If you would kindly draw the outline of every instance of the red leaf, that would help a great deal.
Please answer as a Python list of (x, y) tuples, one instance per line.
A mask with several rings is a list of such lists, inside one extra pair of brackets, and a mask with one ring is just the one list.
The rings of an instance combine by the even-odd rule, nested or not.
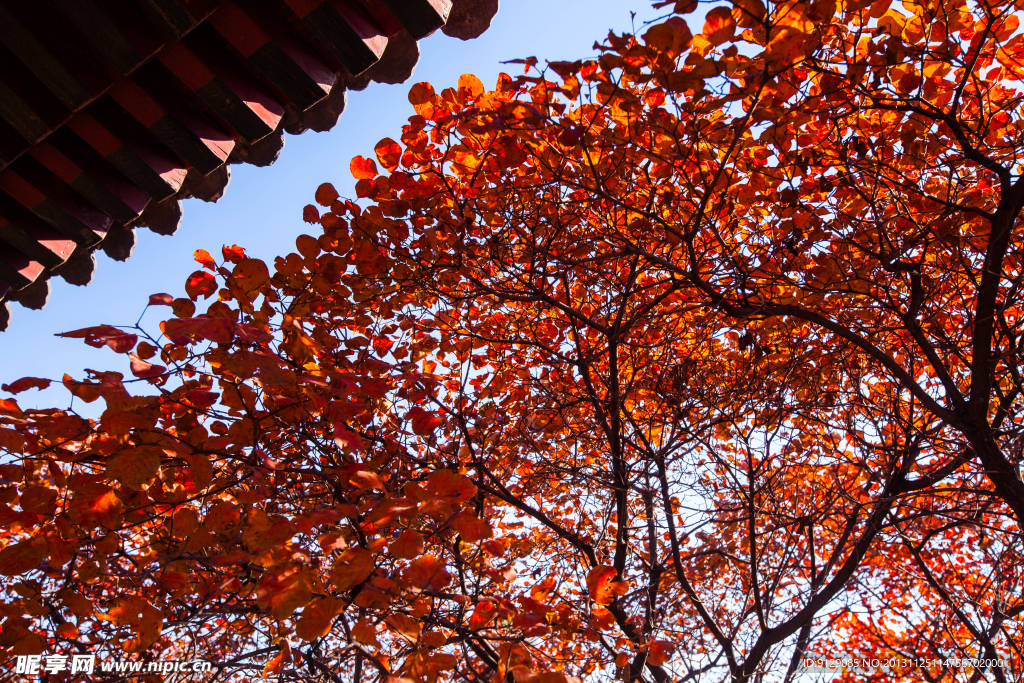
[(208, 272), (199, 270), (193, 273), (186, 282), (185, 289), (189, 297), (195, 302), (201, 294), (204, 298), (208, 298), (215, 293), (217, 289), (217, 285), (215, 276)]
[(333, 425), (333, 437), (338, 448), (348, 448), (358, 451), (363, 449), (363, 442), (360, 436), (356, 433), (348, 429), (344, 423), (338, 422)]
[(383, 356), (387, 354), (394, 345), (394, 340), (387, 338), (377, 338), (373, 340), (372, 345), (378, 355)]
[(586, 581), (590, 598), (600, 605), (608, 605), (618, 596), (622, 595), (625, 591), (626, 584), (615, 580), (617, 573), (614, 568), (607, 566), (599, 566), (592, 569), (588, 574)]
[(162, 293), (151, 295), (149, 299), (149, 305), (165, 305), (169, 306), (172, 305), (174, 298), (170, 294)]
[(225, 261), (236, 263), (240, 262), (246, 258), (244, 249), (237, 245), (230, 246), (224, 245), (222, 248), (222, 254)]
[(45, 539), (37, 537), (23, 541), (17, 544), (8, 546), (0, 552), (0, 574), (7, 576), (15, 576), (29, 571), (36, 567), (46, 556)]
[(314, 205), (310, 204), (305, 206), (303, 210), (303, 220), (308, 223), (318, 223), (320, 219), (319, 210)]
[(445, 568), (445, 563), (443, 559), (432, 555), (424, 555), (413, 561), (410, 565), (402, 574), (402, 578), (415, 587), (424, 590), (443, 590), (451, 581), (451, 575)]
[(5, 384), (1, 387), (3, 390), (12, 394), (17, 394), (32, 388), (41, 389), (45, 389), (51, 384), (51, 380), (32, 377), (24, 377), (10, 384)]
[(671, 643), (664, 641), (655, 641), (650, 644), (648, 659), (648, 663), (654, 666), (662, 666), (670, 660), (676, 647)]
[(0, 398), (0, 414), (4, 414), (16, 417), (20, 417), (23, 413), (17, 403), (14, 399), (4, 399)]
[(365, 581), (374, 570), (374, 559), (372, 553), (360, 548), (353, 548), (341, 554), (334, 562), (330, 571), (330, 577), (337, 590), (342, 591), (347, 590)]
[(273, 337), (268, 333), (253, 326), (243, 323), (237, 323), (236, 329), (239, 339), (248, 343), (260, 343), (270, 341)]
[(315, 193), (315, 201), (322, 206), (328, 207), (339, 198), (339, 194), (331, 183), (322, 183), (317, 189)]
[(417, 504), (410, 499), (402, 497), (403, 498), (387, 498), (378, 503), (368, 515), (367, 520), (375, 525), (382, 526), (387, 525), (396, 518), (402, 516), (408, 517), (413, 515), (417, 508)]
[(205, 339), (216, 343), (229, 344), (234, 338), (234, 323), (227, 319), (221, 318), (195, 317), (197, 318), (178, 318), (169, 320), (161, 325), (164, 334), (173, 342), (177, 344), (183, 344), (200, 339)]
[(101, 392), (99, 383), (76, 381), (70, 375), (65, 374), (63, 378), (63, 384), (73, 395), (87, 403), (91, 403), (99, 398)]
[(215, 272), (216, 269), (216, 263), (210, 254), (205, 249), (199, 249), (194, 252), (194, 260), (205, 268)]
[(442, 424), (443, 420), (435, 414), (428, 412), (418, 406), (411, 409), (407, 412), (406, 417), (411, 420), (413, 432), (418, 435), (424, 436), (432, 433), (436, 427)]
[(268, 282), (270, 278), (268, 269), (266, 265), (262, 260), (249, 258), (238, 263), (232, 271), (232, 277), (236, 284), (245, 292), (249, 293), (261, 287)]
[(411, 104), (416, 105), (433, 102), (435, 98), (435, 92), (432, 85), (427, 82), (420, 82), (411, 87), (408, 98)]
[(190, 404), (198, 408), (207, 408), (213, 405), (216, 401), (220, 394), (217, 392), (213, 392), (202, 389), (194, 389), (185, 392), (184, 397)]
[(347, 482), (358, 489), (373, 489), (385, 492), (385, 488), (378, 475), (372, 472), (362, 470), (353, 473), (347, 478)]
[(134, 376), (143, 379), (150, 379), (161, 375), (167, 370), (164, 366), (152, 364), (139, 358), (136, 353), (129, 354), (131, 371)]
[(350, 163), (350, 170), (352, 174), (357, 180), (372, 179), (377, 176), (377, 169), (376, 164), (373, 160), (360, 156), (355, 156)]
[(419, 533), (413, 530), (407, 529), (396, 539), (391, 543), (388, 549), (393, 556), (403, 559), (414, 559), (423, 554), (424, 550), (423, 540)]
[(478, 98), (484, 93), (485, 89), (482, 83), (478, 77), (472, 74), (463, 74), (459, 79), (458, 83), (460, 93), (466, 93), (474, 99)]
[(375, 146), (375, 152), (378, 160), (389, 172), (393, 172), (397, 169), (401, 157), (402, 149), (399, 144), (390, 138), (384, 138)]
[(66, 338), (83, 338), (85, 343), (95, 348), (100, 348), (105, 345), (118, 353), (125, 353), (131, 350), (137, 342), (137, 335), (125, 332), (108, 325), (102, 325), (54, 335)]
[(483, 601), (478, 603), (471, 616), (468, 625), (471, 630), (476, 630), (481, 628), (487, 624), (497, 613), (498, 603), (491, 601)]
[(708, 12), (703, 29), (703, 34), (709, 43), (713, 45), (718, 45), (730, 39), (734, 36), (736, 23), (732, 15), (731, 9), (727, 7), (716, 7)]

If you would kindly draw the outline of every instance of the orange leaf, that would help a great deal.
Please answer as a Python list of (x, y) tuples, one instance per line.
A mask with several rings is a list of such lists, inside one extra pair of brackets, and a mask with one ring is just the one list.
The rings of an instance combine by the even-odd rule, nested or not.
[(424, 436), (432, 433), (437, 427), (443, 423), (443, 419), (435, 414), (426, 411), (417, 406), (409, 410), (405, 416), (411, 421), (411, 425), (414, 433), (418, 435)]
[(116, 480), (130, 488), (138, 488), (155, 477), (160, 467), (162, 451), (154, 446), (145, 446), (141, 447), (122, 450), (107, 461), (106, 468), (107, 477)]
[(117, 603), (107, 614), (98, 615), (99, 619), (113, 622), (117, 627), (126, 626), (130, 627), (135, 637), (125, 642), (124, 646), (125, 652), (140, 652), (149, 648), (159, 637), (162, 629), (163, 619), (163, 614), (142, 597), (121, 598)]
[(230, 246), (224, 245), (222, 248), (222, 255), (225, 261), (234, 263), (238, 263), (246, 258), (244, 249), (237, 245)]
[(101, 394), (101, 388), (99, 383), (77, 381), (65, 374), (63, 378), (63, 385), (71, 392), (73, 396), (82, 400), (86, 403), (90, 403), (98, 399)]
[(402, 516), (410, 517), (417, 509), (417, 504), (413, 501), (407, 498), (385, 498), (376, 505), (367, 516), (368, 521), (379, 526), (390, 524), (395, 518)]
[(385, 623), (395, 632), (402, 636), (411, 643), (418, 642), (423, 626), (410, 617), (404, 614), (397, 613), (389, 616), (385, 619)]
[(477, 487), (466, 477), (446, 469), (440, 469), (434, 471), (429, 475), (425, 489), (428, 496), (432, 498), (443, 498), (450, 499), (454, 502), (465, 502), (472, 498), (477, 492)]
[(736, 22), (729, 7), (719, 6), (710, 10), (706, 16), (705, 22), (702, 33), (706, 40), (713, 46), (719, 45), (733, 38), (735, 34)]
[(7, 547), (0, 551), (0, 574), (7, 576), (16, 576), (32, 570), (45, 558), (46, 552), (45, 539), (35, 537)]
[(288, 640), (284, 640), (283, 645), (280, 651), (276, 656), (269, 660), (263, 670), (263, 675), (266, 677), (278, 673), (281, 669), (291, 658), (291, 648)]
[(375, 148), (377, 159), (389, 172), (394, 172), (398, 167), (402, 152), (401, 146), (391, 138), (385, 138), (378, 142)]
[(378, 475), (372, 472), (363, 470), (352, 473), (348, 478), (348, 483), (359, 489), (372, 489), (382, 491), (386, 491), (383, 483)]
[(685, 21), (677, 17), (673, 17), (649, 29), (643, 36), (646, 45), (660, 52), (666, 53), (671, 57), (675, 57), (682, 53), (690, 44), (692, 40), (692, 35)]
[(205, 268), (215, 272), (216, 269), (216, 263), (207, 250), (199, 249), (194, 252), (194, 260)]
[(307, 605), (312, 597), (311, 588), (307, 572), (296, 567), (287, 567), (280, 570), (267, 572), (261, 577), (256, 589), (257, 603), (261, 609), (266, 610), (277, 619), (284, 619), (290, 616), (298, 609)]
[(435, 97), (435, 93), (432, 85), (427, 82), (421, 82), (411, 86), (408, 98), (411, 104), (415, 105), (433, 101)]
[(458, 514), (450, 521), (450, 525), (457, 531), (462, 540), (468, 543), (476, 543), (490, 537), (492, 534), (491, 526), (485, 521), (477, 518), (471, 511), (467, 509)]
[(471, 630), (476, 630), (482, 628), (493, 619), (497, 612), (498, 604), (492, 601), (483, 601), (478, 603), (469, 620), (468, 625)]
[(115, 525), (122, 509), (121, 501), (110, 487), (96, 482), (77, 487), (69, 510), (70, 522), (87, 527), (98, 527), (110, 528)]
[(607, 566), (600, 566), (592, 569), (588, 574), (586, 581), (590, 598), (600, 605), (608, 605), (618, 596), (622, 595), (625, 591), (625, 583), (614, 580), (617, 574), (614, 568)]
[(485, 91), (484, 87), (480, 79), (476, 76), (472, 74), (464, 74), (459, 78), (458, 85), (460, 93), (466, 93), (473, 99), (479, 98)]
[(451, 576), (444, 567), (445, 563), (443, 559), (432, 555), (423, 555), (414, 561), (402, 574), (403, 579), (415, 588), (426, 590), (441, 590), (451, 582)]
[(296, 625), (296, 635), (305, 640), (311, 641), (324, 636), (330, 631), (335, 618), (345, 607), (344, 601), (331, 597), (326, 597), (314, 601), (305, 607)]
[(69, 639), (76, 639), (79, 634), (79, 629), (73, 624), (69, 622), (65, 622), (56, 627), (56, 632), (58, 636)]
[(353, 176), (358, 180), (369, 180), (374, 178), (378, 175), (376, 164), (373, 160), (360, 156), (355, 156), (350, 163), (350, 170)]
[(336, 559), (331, 568), (330, 574), (331, 580), (337, 590), (342, 591), (348, 590), (365, 581), (375, 571), (373, 555), (367, 550), (360, 548), (354, 548), (344, 552)]
[(21, 417), (22, 412), (16, 400), (12, 399), (6, 399), (0, 398), (0, 414), (4, 414), (16, 417)]
[(431, 118), (434, 113), (434, 103), (436, 100), (435, 92), (430, 83), (424, 82), (413, 85), (410, 89), (408, 97), (411, 104), (413, 104), (417, 114), (426, 118)]
[(393, 541), (389, 547), (389, 552), (394, 556), (403, 559), (413, 559), (423, 554), (424, 550), (423, 540), (419, 533), (412, 530), (405, 530), (398, 538)]
[(239, 262), (232, 271), (232, 280), (244, 291), (249, 293), (259, 288), (268, 283), (270, 277), (268, 269), (266, 265), (262, 260), (256, 259), (246, 259)]
[(670, 660), (676, 647), (671, 643), (663, 641), (655, 641), (650, 644), (647, 663), (657, 666), (662, 666)]
[(351, 629), (352, 636), (355, 641), (368, 646), (379, 648), (381, 644), (377, 641), (376, 634), (376, 630), (373, 624), (365, 619), (360, 619)]

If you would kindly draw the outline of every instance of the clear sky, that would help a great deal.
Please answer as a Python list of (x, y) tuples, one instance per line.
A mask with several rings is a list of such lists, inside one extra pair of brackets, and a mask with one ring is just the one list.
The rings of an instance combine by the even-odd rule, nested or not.
[[(126, 357), (106, 349), (91, 349), (80, 340), (56, 338), (57, 333), (100, 324), (131, 325), (138, 319), (150, 294), (164, 292), (183, 297), (185, 277), (198, 268), (191, 255), (201, 247), (219, 258), (221, 244), (241, 244), (250, 255), (272, 262), (275, 256), (295, 251), (295, 237), (304, 232), (315, 233), (317, 227), (302, 223), (301, 212), (321, 182), (331, 181), (343, 196), (355, 197), (348, 162), (357, 154), (372, 156), (375, 143), (383, 137), (397, 138), (406, 119), (413, 113), (406, 94), (413, 83), (429, 80), (438, 90), (455, 85), (461, 73), (474, 73), (488, 86), (493, 86), (499, 72), (520, 73), (521, 65), (500, 65), (505, 60), (533, 56), (541, 60), (576, 59), (593, 55), (592, 44), (607, 35), (608, 29), (625, 30), (632, 24), (631, 11), (637, 11), (636, 26), (656, 15), (649, 0), (504, 0), (489, 30), (478, 39), (465, 42), (443, 35), (440, 31), (421, 42), (422, 58), (412, 78), (403, 85), (372, 84), (365, 91), (349, 93), (348, 108), (333, 131), (287, 136), (282, 155), (272, 167), (231, 166), (232, 178), (224, 197), (218, 203), (185, 200), (183, 223), (174, 237), (161, 237), (144, 228), (137, 231), (136, 251), (126, 263), (114, 262), (98, 251), (96, 275), (88, 287), (74, 287), (55, 276), (49, 303), (42, 311), (32, 311), (13, 304), (10, 329), (0, 334), (0, 383), (7, 383), (26, 375), (60, 380), (64, 373), (83, 379), (85, 368), (119, 371), (130, 377)], [(44, 392), (31, 390), (16, 397), (22, 407), (67, 407), (69, 394), (57, 384)], [(159, 320), (170, 315), (168, 307), (155, 307), (143, 319), (147, 328), (155, 331)]]

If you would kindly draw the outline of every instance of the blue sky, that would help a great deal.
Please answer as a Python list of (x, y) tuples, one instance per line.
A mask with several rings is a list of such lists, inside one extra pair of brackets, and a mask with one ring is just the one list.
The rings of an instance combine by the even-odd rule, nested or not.
[[(271, 168), (233, 165), (231, 182), (223, 199), (212, 205), (193, 198), (185, 202), (183, 224), (173, 237), (162, 237), (144, 229), (137, 231), (136, 251), (126, 263), (115, 262), (98, 252), (96, 276), (88, 287), (74, 287), (55, 277), (49, 304), (42, 311), (30, 311), (14, 304), (10, 329), (0, 334), (0, 383), (7, 383), (27, 375), (58, 380), (65, 373), (82, 379), (85, 368), (120, 371), (129, 376), (126, 356), (84, 345), (81, 340), (54, 337), (58, 333), (98, 324), (131, 325), (138, 319), (150, 294), (164, 291), (182, 297), (185, 278), (198, 267), (191, 255), (200, 247), (218, 256), (222, 244), (240, 244), (253, 256), (267, 260), (295, 250), (295, 236), (317, 229), (302, 223), (301, 212), (321, 182), (331, 181), (343, 196), (354, 196), (348, 161), (357, 154), (371, 156), (375, 143), (383, 137), (398, 137), (404, 122), (413, 113), (406, 94), (414, 82), (429, 81), (439, 89), (455, 85), (461, 73), (474, 73), (490, 87), (501, 71), (515, 72), (523, 67), (499, 62), (533, 55), (542, 60), (576, 59), (593, 54), (592, 45), (611, 29), (622, 31), (631, 27), (631, 10), (637, 12), (636, 26), (656, 15), (648, 0), (504, 0), (489, 30), (478, 39), (465, 42), (437, 33), (421, 42), (423, 56), (410, 82), (397, 85), (372, 84), (365, 91), (349, 93), (348, 109), (332, 132), (288, 136), (281, 157)], [(42, 392), (31, 390), (17, 396), (22, 407), (66, 407), (70, 396), (58, 385)], [(164, 306), (149, 310), (143, 322), (151, 330), (171, 311)]]

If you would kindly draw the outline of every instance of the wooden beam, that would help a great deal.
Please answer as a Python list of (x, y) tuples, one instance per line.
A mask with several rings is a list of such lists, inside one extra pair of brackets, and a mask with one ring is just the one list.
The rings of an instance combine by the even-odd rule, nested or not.
[[(73, 241), (65, 238), (40, 222), (41, 227), (31, 224), (9, 220), (4, 216), (0, 215), (0, 239), (27, 256), (48, 268), (56, 267), (68, 259), (74, 251), (76, 245)], [(0, 213), (5, 212), (0, 208)]]
[(94, 149), (67, 127), (63, 127), (46, 139), (47, 143), (81, 169), (83, 174), (93, 179), (113, 195), (126, 213), (129, 212), (134, 216), (141, 214), (150, 201), (152, 197), (132, 182)]
[[(78, 114), (69, 122), (68, 127), (137, 186), (158, 201), (170, 197), (178, 191), (187, 173), (187, 167), (162, 150), (145, 128), (108, 98), (102, 98), (85, 112)], [(117, 130), (118, 134), (114, 135), (111, 130)]]
[(7, 84), (0, 80), (0, 116), (27, 142), (31, 144), (40, 141), (52, 132), (52, 128), (39, 117), (34, 110), (11, 89)]
[(17, 290), (27, 286), (36, 280), (45, 270), (43, 266), (37, 262), (33, 261), (19, 251), (0, 241), (0, 280), (8, 284), (12, 289)]
[(90, 98), (90, 94), (68, 71), (61, 63), (7, 8), (0, 4), (0, 39), (33, 73), (70, 111), (75, 111), (82, 107)]
[[(135, 211), (125, 203), (101, 181), (92, 176), (47, 142), (42, 142), (32, 148), (24, 159), (31, 159), (40, 164), (64, 182), (93, 205), (120, 223), (126, 223), (135, 219), (141, 211)], [(14, 165), (19, 165), (21, 160)]]
[(452, 5), (452, 0), (382, 0), (387, 7), (408, 31), (414, 39), (419, 40), (446, 24)]
[(112, 19), (92, 0), (54, 0), (62, 12), (99, 53), (123, 75), (127, 75), (143, 62), (143, 56), (122, 33)]
[[(13, 165), (0, 173), (0, 189), (6, 194), (80, 246), (87, 247), (98, 243), (112, 223), (111, 218), (86, 205), (81, 199), (72, 195), (67, 188), (35, 173), (33, 168), (19, 167), (20, 173), (16, 173)], [(24, 162), (24, 156), (17, 162)]]
[(285, 0), (286, 4), (332, 55), (353, 75), (360, 74), (379, 60), (387, 45), (387, 38), (383, 30), (363, 8), (352, 0)]
[(274, 17), (267, 17), (265, 9), (255, 4), (247, 4), (244, 12), (236, 3), (226, 1), (208, 21), (224, 39), (235, 49), (286, 98), (303, 111), (322, 99), (329, 93), (334, 81), (334, 72), (305, 46), (288, 36), (281, 27), (279, 18), (275, 29)]
[(30, 144), (0, 115), (0, 170), (5, 167), (12, 161), (30, 147)]
[(151, 18), (174, 40), (178, 40), (192, 30), (215, 10), (219, 4), (217, 0), (189, 0), (187, 4), (179, 0), (137, 0)]
[(196, 34), (204, 30), (200, 27), (181, 42), (168, 47), (159, 56), (160, 61), (186, 86), (194, 92), (211, 109), (248, 141), (256, 141), (271, 133), (276, 127), (284, 113), (283, 107), (253, 79), (240, 70), (230, 69), (234, 57), (225, 51), (221, 55), (207, 45), (207, 41), (197, 38)]
[[(160, 74), (153, 69), (154, 64), (150, 63), (130, 78), (119, 82), (109, 93), (110, 97), (144, 126), (169, 149), (184, 161), (204, 174), (210, 173), (225, 162), (234, 144), (230, 136), (208, 124), (190, 112), (171, 97), (164, 97), (159, 101), (153, 97), (168, 95), (159, 82)], [(175, 107), (179, 110), (172, 113), (165, 107)]]

